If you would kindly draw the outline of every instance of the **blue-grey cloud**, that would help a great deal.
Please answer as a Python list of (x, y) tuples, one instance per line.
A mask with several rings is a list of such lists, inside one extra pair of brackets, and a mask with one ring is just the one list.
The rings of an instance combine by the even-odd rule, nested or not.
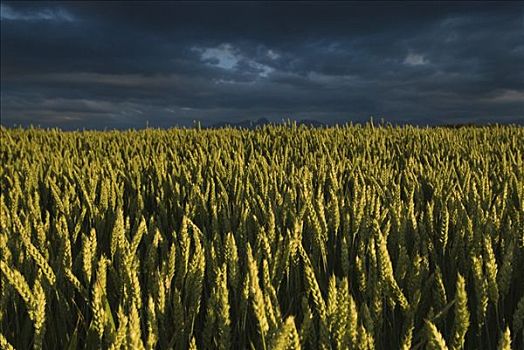
[(524, 122), (524, 6), (520, 3), (461, 3), (450, 5), (437, 2), (421, 4), (371, 3), (163, 3), (152, 5), (137, 3), (3, 2), (1, 17), (1, 110), (2, 124), (97, 128), (187, 125), (198, 119), (206, 124), (264, 117), (276, 121), (286, 118), (315, 118), (325, 122), (363, 121), (373, 115), (390, 121), (426, 124), (465, 122)]
[(6, 4), (0, 4), (0, 19), (6, 21), (44, 21), (71, 22), (75, 20), (74, 16), (69, 12), (63, 8), (59, 7), (48, 7), (40, 9), (31, 9), (27, 10), (19, 9), (13, 9), (10, 5)]

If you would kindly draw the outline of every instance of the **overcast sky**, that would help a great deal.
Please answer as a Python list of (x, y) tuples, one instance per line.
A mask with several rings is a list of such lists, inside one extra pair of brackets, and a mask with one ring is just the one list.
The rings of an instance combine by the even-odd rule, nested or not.
[(354, 2), (205, 2), (189, 3), (153, 2), (40, 2), (36, 3), (1, 1), (1, 125), (36, 125), (68, 129), (85, 128), (124, 128), (188, 126), (198, 119), (204, 125), (265, 117), (271, 121), (313, 119), (327, 123), (368, 120), (370, 116), (394, 123), (435, 124), (451, 123), (524, 122), (524, 2), (503, 3), (409, 2), (364, 3)]

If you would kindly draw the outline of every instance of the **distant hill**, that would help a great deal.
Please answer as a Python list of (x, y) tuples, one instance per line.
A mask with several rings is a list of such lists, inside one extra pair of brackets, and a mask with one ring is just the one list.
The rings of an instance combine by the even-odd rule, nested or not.
[(323, 127), (328, 125), (326, 124), (316, 120), (310, 119), (304, 119), (297, 122), (298, 125), (303, 125), (311, 127)]
[[(265, 118), (260, 118), (256, 121), (250, 120), (245, 120), (238, 122), (233, 123), (231, 122), (222, 122), (216, 123), (210, 126), (210, 128), (222, 128), (227, 127), (238, 128), (255, 129), (259, 127), (263, 127), (265, 125), (274, 124), (282, 124), (280, 123), (271, 122)], [(303, 125), (311, 127), (322, 127), (327, 125), (317, 120), (307, 119), (302, 119), (304, 120), (297, 121), (297, 125)]]
[(238, 122), (233, 123), (231, 122), (221, 122), (211, 125), (211, 128), (221, 128), (225, 127), (242, 128), (255, 129), (253, 128), (261, 127), (265, 125), (270, 124), (269, 120), (265, 118), (261, 118), (255, 121), (251, 120), (245, 120)]

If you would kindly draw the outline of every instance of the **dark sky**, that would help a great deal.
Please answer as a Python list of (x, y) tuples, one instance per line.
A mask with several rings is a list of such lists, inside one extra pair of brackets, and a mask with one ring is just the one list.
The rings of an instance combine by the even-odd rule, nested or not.
[(223, 121), (233, 122), (264, 117), (272, 121), (314, 119), (327, 123), (368, 120), (370, 116), (394, 123), (434, 124), (451, 123), (524, 122), (524, 2), (465, 3), (449, 2), (291, 2), (198, 2), (194, 3), (150, 2), (40, 2), (36, 3), (1, 1), (1, 117), (3, 125), (36, 125), (68, 129), (85, 128), (141, 128), (147, 126), (164, 127), (193, 124), (193, 119), (209, 125)]

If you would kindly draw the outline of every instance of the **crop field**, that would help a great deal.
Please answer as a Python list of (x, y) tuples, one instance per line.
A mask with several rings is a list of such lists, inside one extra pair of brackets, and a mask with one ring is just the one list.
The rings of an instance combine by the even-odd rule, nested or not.
[(310, 128), (291, 124), (254, 129), (190, 129), (68, 132), (36, 129), (1, 129), (0, 210), (0, 349), (514, 349), (524, 349), (524, 127), (509, 126), (449, 128), (379, 127), (368, 124), (322, 128)]

